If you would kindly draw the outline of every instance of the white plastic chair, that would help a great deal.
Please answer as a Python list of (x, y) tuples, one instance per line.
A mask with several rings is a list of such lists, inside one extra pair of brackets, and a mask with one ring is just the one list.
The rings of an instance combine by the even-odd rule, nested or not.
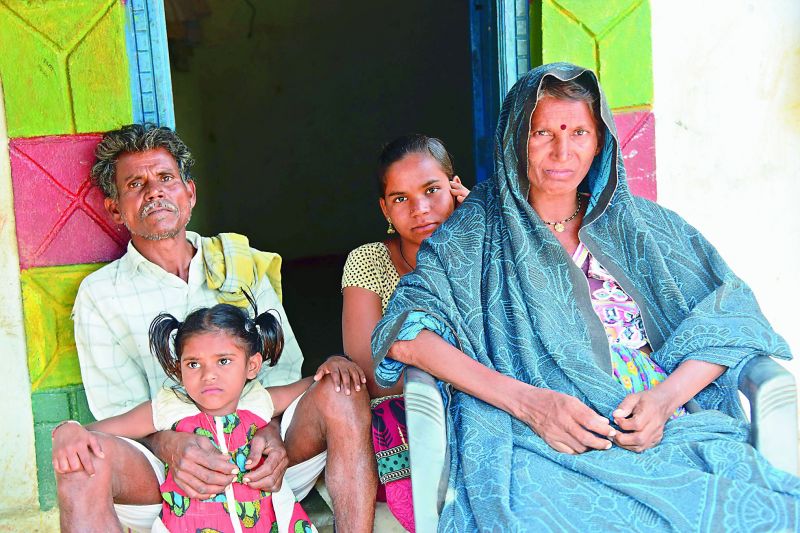
[[(405, 373), (405, 397), (414, 510), (416, 530), (420, 533), (436, 532), (448, 482), (449, 466), (444, 405), (435, 379), (425, 372), (410, 366)], [(796, 475), (798, 467), (797, 402), (795, 379), (790, 373), (769, 357), (756, 357), (746, 365), (740, 376), (739, 389), (749, 401), (751, 422), (751, 443), (776, 467)]]

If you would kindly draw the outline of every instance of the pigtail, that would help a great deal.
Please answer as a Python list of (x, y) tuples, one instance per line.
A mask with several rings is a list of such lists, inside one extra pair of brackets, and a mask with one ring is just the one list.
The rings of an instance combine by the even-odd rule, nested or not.
[(259, 334), (262, 346), (261, 352), (263, 359), (271, 367), (276, 365), (282, 352), (284, 341), (284, 337), (282, 328), (279, 317), (271, 311), (267, 311), (257, 316), (254, 321), (257, 330)]
[(174, 351), (170, 349), (170, 340), (172, 332), (181, 326), (181, 322), (176, 319), (173, 315), (166, 313), (161, 313), (151, 323), (149, 331), (149, 343), (151, 352), (157, 359), (167, 376), (174, 380), (176, 383), (180, 383), (180, 356)]
[(283, 349), (284, 339), (283, 332), (279, 317), (269, 311), (259, 314), (257, 304), (254, 297), (246, 290), (242, 288), (242, 293), (252, 308), (255, 319), (247, 319), (245, 325), (246, 332), (251, 333), (254, 329), (258, 336), (260, 348), (258, 351), (262, 354), (263, 361), (267, 362), (270, 367), (276, 365)]

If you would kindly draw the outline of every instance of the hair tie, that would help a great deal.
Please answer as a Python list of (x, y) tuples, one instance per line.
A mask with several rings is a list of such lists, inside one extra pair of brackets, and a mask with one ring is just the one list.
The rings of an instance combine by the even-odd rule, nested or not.
[(261, 328), (259, 324), (255, 322), (255, 320), (248, 318), (245, 322), (245, 332), (251, 333), (254, 331), (260, 335), (261, 333)]

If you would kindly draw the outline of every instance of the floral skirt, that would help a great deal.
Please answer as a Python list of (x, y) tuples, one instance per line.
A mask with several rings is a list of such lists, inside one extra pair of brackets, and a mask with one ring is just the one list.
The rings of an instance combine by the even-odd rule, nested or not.
[(394, 395), (371, 400), (372, 416), (372, 432), (373, 444), (377, 462), (380, 485), (379, 494), (384, 490), (387, 504), (391, 512), (404, 528), (411, 532), (415, 532), (414, 521), (407, 434), (404, 399), (402, 395)]

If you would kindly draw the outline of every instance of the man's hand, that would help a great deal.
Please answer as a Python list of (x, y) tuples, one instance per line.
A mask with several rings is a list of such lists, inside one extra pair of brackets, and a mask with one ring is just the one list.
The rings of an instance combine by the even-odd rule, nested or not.
[(148, 442), (155, 455), (168, 464), (176, 483), (189, 498), (206, 499), (223, 492), (226, 486), (236, 479), (239, 469), (229, 460), (229, 456), (220, 452), (207, 437), (189, 433), (169, 431), (161, 431), (149, 437)]
[(518, 411), (515, 416), (524, 422), (550, 446), (557, 451), (569, 454), (579, 454), (591, 450), (603, 450), (611, 448), (612, 444), (607, 438), (602, 438), (596, 435), (611, 438), (617, 433), (611, 426), (609, 421), (572, 396), (555, 391), (527, 386), (527, 390), (517, 399)]
[(250, 453), (245, 463), (247, 467), (252, 469), (247, 471), (242, 481), (252, 488), (272, 492), (280, 490), (285, 472), (289, 465), (288, 457), (280, 433), (280, 422), (279, 418), (274, 418), (267, 426), (259, 430), (252, 439)]
[(53, 431), (52, 458), (53, 466), (56, 473), (63, 474), (85, 470), (90, 477), (95, 474), (92, 458), (92, 454), (101, 459), (105, 457), (101, 447), (94, 434), (76, 422), (64, 423)]
[(325, 375), (331, 375), (336, 392), (344, 391), (346, 395), (351, 395), (351, 383), (356, 392), (360, 391), (362, 385), (366, 383), (366, 377), (360, 366), (347, 358), (342, 356), (335, 355), (328, 358), (319, 368), (314, 376), (314, 381), (317, 382), (323, 379)]
[(638, 393), (628, 394), (612, 414), (615, 422), (623, 431), (615, 436), (614, 441), (617, 445), (635, 452), (642, 452), (656, 445), (661, 441), (665, 424), (674, 411), (665, 388), (661, 390), (657, 387)]

